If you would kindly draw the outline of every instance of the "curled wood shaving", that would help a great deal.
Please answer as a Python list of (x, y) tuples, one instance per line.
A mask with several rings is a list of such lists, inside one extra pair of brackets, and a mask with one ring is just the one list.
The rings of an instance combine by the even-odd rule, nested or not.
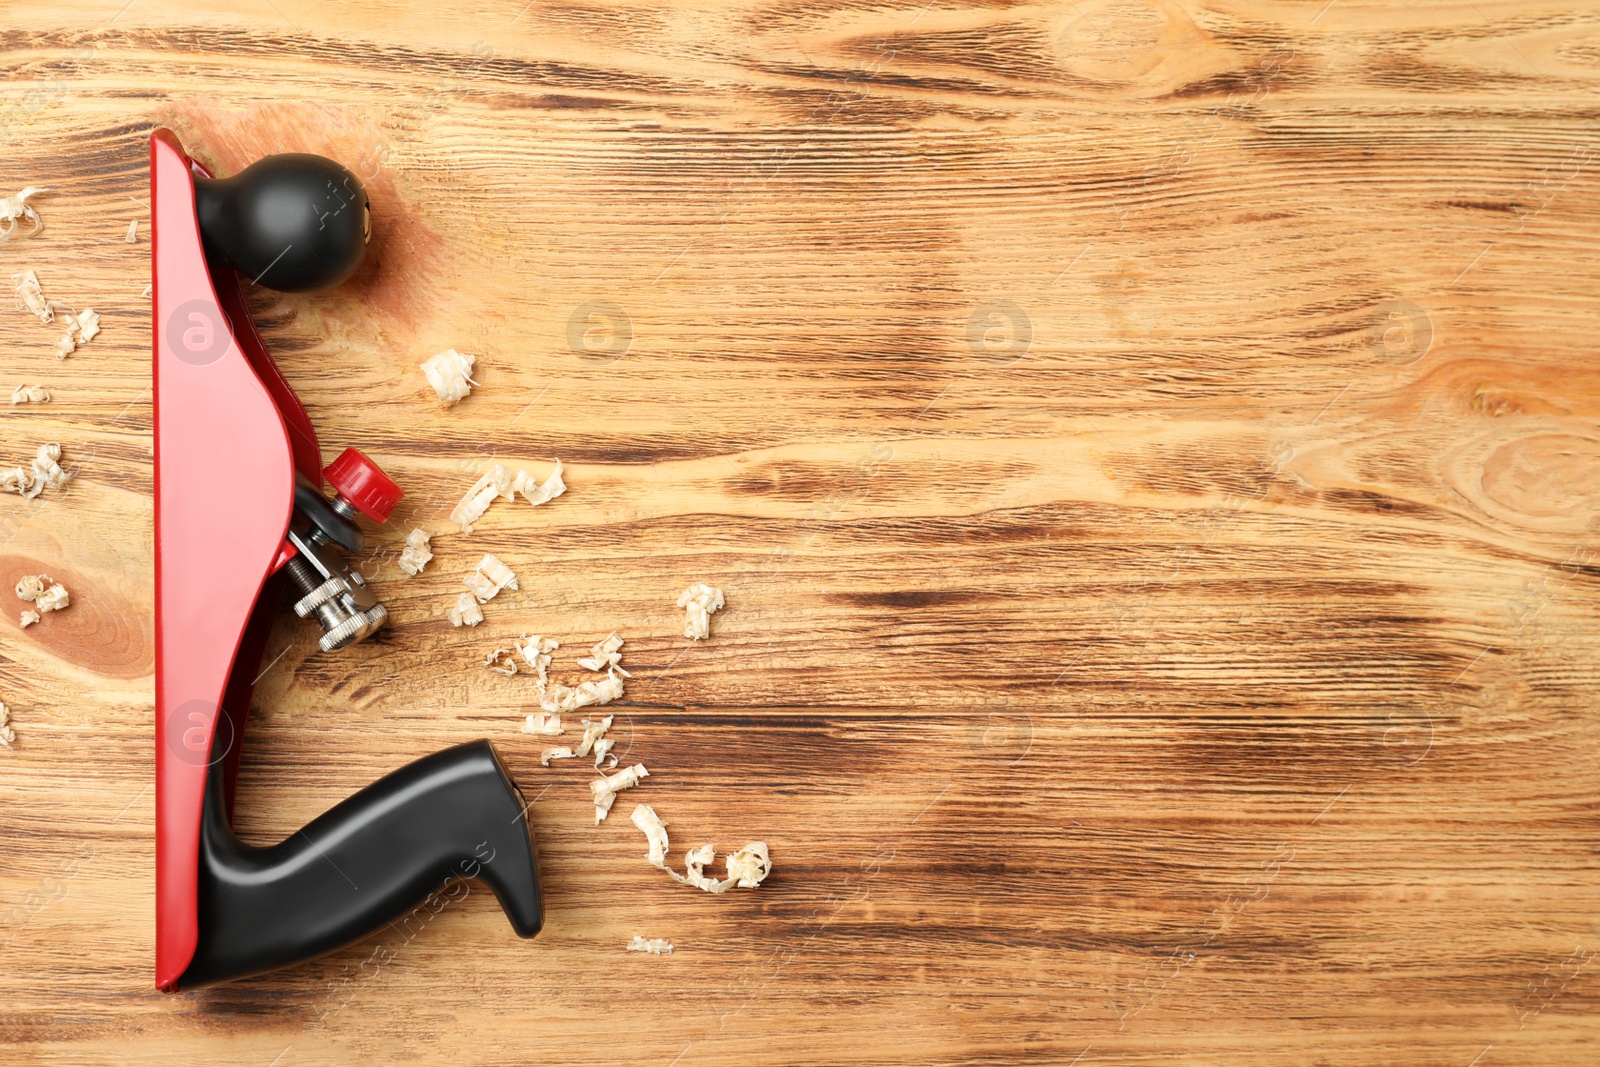
[(125, 243), (136, 243), (137, 239), (139, 219), (131, 219), (129, 223), (125, 236)]
[(71, 600), (65, 587), (58, 583), (52, 583), (47, 590), (40, 594), (34, 599), (35, 609), (42, 614), (63, 609), (69, 606)]
[(554, 471), (542, 484), (520, 468), (510, 485), (511, 494), (521, 494), (530, 505), (537, 506), (562, 495), (567, 490), (562, 475), (563, 466), (558, 457), (555, 461)]
[(484, 616), (475, 597), (470, 593), (463, 592), (459, 596), (455, 607), (447, 611), (447, 617), (454, 627), (475, 626), (483, 621)]
[(36, 484), (59, 488), (71, 480), (72, 475), (59, 464), (62, 453), (61, 445), (55, 443), (48, 443), (38, 447), (32, 465)]
[(30, 386), (22, 383), (13, 392), (11, 399), (13, 405), (20, 403), (34, 403), (47, 402), (51, 400), (51, 395), (47, 389), (41, 385)]
[(756, 888), (771, 871), (770, 856), (765, 842), (751, 842), (725, 859), (727, 878), (720, 880), (713, 879), (704, 874), (704, 867), (715, 859), (716, 849), (712, 843), (687, 851), (685, 858), (685, 874), (679, 874), (666, 863), (669, 846), (666, 824), (649, 805), (636, 805), (631, 817), (632, 823), (646, 835), (648, 846), (647, 861), (670, 875), (674, 880), (714, 894), (724, 893), (730, 888)]
[(590, 706), (607, 704), (623, 695), (623, 681), (612, 674), (605, 677), (595, 681), (586, 681), (575, 687), (556, 685), (540, 691), (540, 706), (548, 711), (571, 712)]
[(463, 533), (471, 533), (474, 524), (482, 517), (496, 497), (513, 499), (510, 493), (511, 479), (502, 464), (496, 464), (478, 479), (450, 515), (450, 519), (460, 525)]
[(20, 615), (20, 627), (25, 628), (39, 622), (41, 617), (37, 611), (31, 610), (23, 610)]
[(492, 672), (508, 676), (515, 676), (518, 672), (518, 665), (510, 650), (502, 648), (496, 648), (486, 656), (485, 666)]
[(770, 855), (766, 844), (758, 841), (750, 843), (727, 857), (725, 861), (725, 866), (729, 881), (739, 888), (754, 888), (760, 885), (770, 873), (771, 869)]
[(639, 935), (634, 935), (627, 947), (628, 951), (643, 952), (656, 955), (672, 955), (674, 948), (673, 944), (665, 939), (653, 939), (647, 940)]
[(15, 733), (9, 725), (9, 712), (3, 703), (0, 703), (0, 744), (7, 748), (11, 748), (15, 740)]
[(56, 354), (58, 359), (62, 359), (76, 350), (79, 345), (90, 340), (100, 332), (98, 314), (91, 309), (87, 309), (75, 316), (66, 316), (67, 332), (57, 341)]
[(547, 680), (547, 670), (551, 661), (551, 653), (560, 646), (558, 641), (536, 635), (531, 637), (525, 634), (521, 638), (522, 644), (515, 646), (518, 652), (536, 675), (536, 683), (542, 692)]
[(632, 823), (646, 835), (648, 846), (647, 860), (655, 867), (664, 868), (669, 845), (669, 840), (665, 821), (661, 819), (650, 805), (640, 804), (635, 807), (630, 817)]
[[(609, 754), (615, 743), (614, 739), (604, 738), (595, 740), (593, 751), (595, 769), (601, 769), (604, 761)], [(617, 761), (613, 756), (611, 766), (615, 766)]]
[(420, 365), (430, 386), (434, 389), (439, 398), (448, 405), (452, 406), (470, 394), (472, 386), (478, 385), (470, 376), (475, 364), (475, 356), (462, 354), (453, 349), (449, 349), (432, 357)]
[(480, 603), (486, 603), (493, 598), (503, 589), (509, 588), (514, 590), (519, 588), (515, 574), (502, 562), (492, 554), (486, 554), (479, 563), (473, 573), (463, 580)]
[(541, 765), (548, 767), (551, 761), (555, 759), (563, 759), (574, 758), (575, 754), (571, 748), (563, 746), (544, 750), (541, 756)]
[(632, 678), (631, 674), (620, 666), (620, 649), (625, 642), (614, 630), (610, 635), (592, 647), (590, 656), (578, 659), (578, 664), (588, 670), (595, 672), (608, 672), (613, 671), (625, 678)]
[(410, 577), (421, 573), (426, 565), (433, 557), (430, 547), (431, 536), (419, 527), (413, 529), (407, 536), (404, 547), (398, 561), (399, 568)]
[(52, 580), (49, 575), (25, 575), (16, 583), (15, 590), (17, 597), (24, 601), (34, 601), (45, 592)]
[(28, 236), (35, 234), (43, 227), (42, 219), (34, 208), (26, 202), (30, 197), (49, 192), (49, 188), (40, 188), (28, 186), (15, 195), (0, 198), (0, 223), (4, 224), (0, 232), (0, 242), (8, 240), (13, 236), (17, 228), (17, 219), (23, 219), (33, 224)]
[(35, 272), (31, 270), (26, 270), (12, 276), (16, 291), (24, 306), (43, 323), (51, 323), (54, 318), (54, 307), (44, 296)]
[(594, 745), (600, 740), (613, 723), (613, 716), (608, 716), (598, 720), (582, 719), (581, 724), (584, 729), (584, 735), (575, 753), (579, 756), (589, 756)]
[(549, 736), (559, 736), (563, 731), (562, 721), (560, 715), (551, 715), (541, 712), (536, 712), (526, 716), (522, 732), (531, 734)]
[(724, 598), (721, 590), (702, 583), (694, 583), (677, 599), (677, 605), (687, 611), (684, 635), (694, 641), (709, 637), (710, 615), (724, 608)]
[(643, 764), (636, 764), (620, 771), (616, 774), (602, 777), (590, 783), (591, 791), (595, 806), (595, 817), (597, 825), (604, 820), (612, 805), (618, 792), (631, 788), (644, 778), (648, 777), (648, 772)]

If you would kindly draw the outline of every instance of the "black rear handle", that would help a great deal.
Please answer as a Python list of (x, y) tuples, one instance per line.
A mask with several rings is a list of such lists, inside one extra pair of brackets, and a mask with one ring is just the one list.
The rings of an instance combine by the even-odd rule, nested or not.
[(200, 842), (197, 949), (178, 986), (186, 989), (257, 974), (320, 955), (362, 938), (419, 903), (453, 879), (474, 879), (494, 892), (518, 936), (533, 937), (542, 927), (542, 911), (535, 852), (523, 797), (488, 740), (477, 740), (426, 756), (367, 786), (276, 845), (255, 848), (243, 842), (228, 823), (222, 760), (214, 761), (208, 773)]

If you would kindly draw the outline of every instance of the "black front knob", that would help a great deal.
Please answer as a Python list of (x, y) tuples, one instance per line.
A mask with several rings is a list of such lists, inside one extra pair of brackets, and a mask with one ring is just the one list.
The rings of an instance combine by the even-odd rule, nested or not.
[(268, 156), (228, 179), (196, 178), (197, 215), (206, 251), (260, 285), (280, 291), (299, 292), (331, 287), (347, 279), (360, 265), (371, 229), (367, 196), (360, 180), (340, 164), (316, 155), (297, 153)]

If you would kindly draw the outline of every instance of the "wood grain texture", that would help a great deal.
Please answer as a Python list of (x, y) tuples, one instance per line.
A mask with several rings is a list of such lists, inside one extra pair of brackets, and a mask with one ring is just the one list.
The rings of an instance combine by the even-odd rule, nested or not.
[[(0, 37), (0, 193), (42, 184), (43, 233), (0, 246), (0, 275), (34, 268), (52, 299), (101, 311), (104, 333), (61, 364), (50, 331), (20, 312), (0, 316), (4, 380), (48, 384), (53, 403), (5, 409), (7, 458), (59, 440), (78, 477), (34, 501), (0, 498), (0, 584), (42, 570), (69, 584), (72, 608), (0, 637), (0, 688), (19, 738), (0, 758), (1, 1062), (37, 1064), (599, 1063), (1565, 1065), (1592, 1060), (1599, 1035), (1599, 661), (1600, 283), (1600, 5), (1539, 0), (1413, 3), (1235, 0), (547, 2), (8, 4)], [(353, 444), (374, 455), (410, 494), (377, 542), (373, 580), (394, 621), (374, 642), (328, 657), (288, 618), (273, 636), (244, 754), (239, 823), (251, 840), (273, 840), (399, 763), (473, 736), (493, 737), (534, 803), (549, 920), (536, 942), (519, 942), (483, 892), (295, 970), (175, 998), (153, 991), (151, 503), (146, 136), (161, 124), (226, 174), (269, 152), (307, 149), (346, 161), (369, 182), (377, 236), (358, 278), (330, 294), (249, 296), (268, 342), (332, 453)], [(539, 741), (517, 732), (531, 684), (484, 672), (483, 653), (524, 631), (562, 639), (556, 671), (613, 628), (636, 676), (616, 709), (618, 746), (652, 775), (596, 829), (580, 767), (538, 765)], [(637, 798), (670, 820), (675, 847), (769, 841), (776, 870), (764, 888), (713, 898), (668, 883), (625, 818)], [(444, 516), (488, 463), (567, 463), (570, 493), (540, 510), (500, 505), (466, 538)], [(524, 576), (471, 631), (443, 619), (459, 580), (489, 550)], [(480, 389), (451, 411), (433, 401), (415, 364), (445, 346), (478, 353)], [(698, 579), (727, 591), (711, 641), (685, 642), (675, 595)], [(435, 533), (431, 569), (406, 580), (393, 557), (413, 524)], [(634, 933), (676, 943), (667, 959), (623, 952)]]

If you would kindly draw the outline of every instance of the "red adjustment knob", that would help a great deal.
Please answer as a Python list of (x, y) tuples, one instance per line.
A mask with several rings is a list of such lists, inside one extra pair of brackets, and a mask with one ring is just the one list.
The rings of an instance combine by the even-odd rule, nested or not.
[(384, 523), (403, 495), (403, 490), (382, 472), (375, 463), (355, 448), (347, 448), (336, 460), (324, 469), (324, 476), (337, 492), (341, 501), (346, 502), (378, 524)]

